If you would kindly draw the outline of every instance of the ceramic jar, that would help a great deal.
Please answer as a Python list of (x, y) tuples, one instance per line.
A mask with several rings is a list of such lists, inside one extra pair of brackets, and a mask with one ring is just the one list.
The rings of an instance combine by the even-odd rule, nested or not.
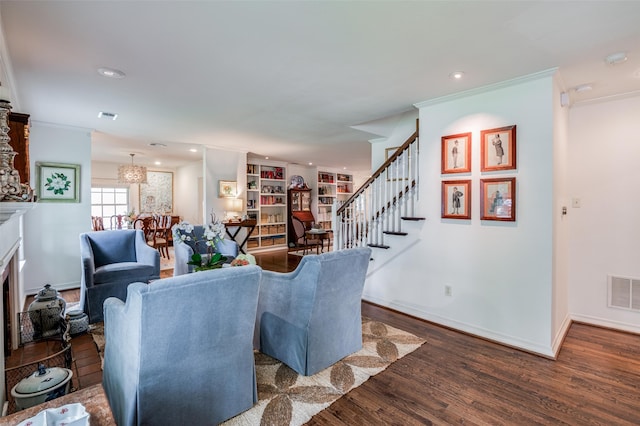
[(87, 315), (83, 311), (79, 310), (72, 310), (67, 313), (66, 318), (69, 325), (69, 333), (73, 336), (83, 333), (88, 331), (89, 325), (89, 320)]
[(59, 296), (59, 292), (52, 288), (50, 284), (46, 284), (36, 295), (34, 301), (30, 304), (28, 309), (29, 313), (29, 317), (33, 325), (34, 331), (34, 338), (50, 337), (60, 333), (61, 323), (66, 305), (65, 300)]
[(20, 381), (11, 391), (11, 395), (14, 397), (17, 407), (22, 410), (64, 395), (68, 392), (73, 374), (70, 369), (56, 367), (46, 368), (41, 364), (36, 371), (29, 376)]

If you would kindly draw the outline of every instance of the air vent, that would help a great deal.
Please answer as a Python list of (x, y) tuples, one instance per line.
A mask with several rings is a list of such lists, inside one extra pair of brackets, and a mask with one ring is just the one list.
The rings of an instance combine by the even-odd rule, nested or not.
[(98, 114), (98, 118), (105, 118), (107, 119), (116, 120), (118, 114), (109, 112), (101, 112)]
[(632, 278), (612, 276), (608, 276), (608, 306), (611, 307), (640, 311), (640, 279), (636, 278)]

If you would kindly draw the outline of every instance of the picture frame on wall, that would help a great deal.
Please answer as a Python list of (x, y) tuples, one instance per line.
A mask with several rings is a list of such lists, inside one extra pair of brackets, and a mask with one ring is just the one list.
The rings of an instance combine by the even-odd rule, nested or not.
[(481, 131), (481, 172), (508, 170), (516, 169), (516, 125), (509, 126), (485, 130)]
[(480, 179), (480, 188), (481, 220), (506, 221), (516, 221), (516, 177), (510, 177), (504, 178)]
[(219, 198), (235, 198), (237, 195), (237, 181), (233, 181), (219, 180)]
[(441, 191), (442, 195), (441, 212), (441, 217), (449, 219), (471, 219), (471, 180), (450, 180), (446, 181), (442, 181), (442, 187)]
[(36, 162), (36, 168), (37, 196), (39, 202), (55, 202), (80, 203), (80, 165), (76, 164), (53, 163), (47, 162)]
[(446, 136), (441, 137), (441, 151), (442, 165), (441, 174), (463, 173), (467, 173), (471, 171), (471, 146), (472, 134), (469, 132)]
[(173, 210), (173, 172), (157, 171), (147, 171), (147, 184), (140, 184), (140, 196), (139, 204), (141, 213), (155, 213), (160, 214), (171, 213)]

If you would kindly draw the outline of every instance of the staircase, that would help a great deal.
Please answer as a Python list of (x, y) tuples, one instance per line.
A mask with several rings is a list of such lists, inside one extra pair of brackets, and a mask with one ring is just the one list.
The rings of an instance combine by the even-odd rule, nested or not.
[(351, 197), (335, 210), (333, 217), (334, 243), (334, 250), (366, 246), (384, 249), (390, 248), (385, 243), (385, 235), (408, 235), (402, 229), (403, 221), (419, 221), (425, 218), (415, 216), (416, 204), (419, 194), (419, 148), (418, 125), (416, 131), (396, 151)]

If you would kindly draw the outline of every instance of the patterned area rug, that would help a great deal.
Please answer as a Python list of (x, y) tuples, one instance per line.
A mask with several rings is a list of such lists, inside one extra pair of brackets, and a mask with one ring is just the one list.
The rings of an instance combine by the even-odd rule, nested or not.
[[(310, 420), (312, 416), (326, 408), (349, 391), (359, 386), (372, 376), (378, 374), (394, 362), (420, 347), (426, 341), (411, 334), (382, 323), (363, 318), (363, 349), (343, 359), (334, 365), (312, 376), (305, 377), (300, 375), (282, 363), (266, 355), (256, 352), (255, 357), (259, 401), (254, 407), (223, 423), (224, 426), (274, 425), (301, 425)], [(102, 357), (104, 345), (103, 325), (98, 324), (90, 330)]]

